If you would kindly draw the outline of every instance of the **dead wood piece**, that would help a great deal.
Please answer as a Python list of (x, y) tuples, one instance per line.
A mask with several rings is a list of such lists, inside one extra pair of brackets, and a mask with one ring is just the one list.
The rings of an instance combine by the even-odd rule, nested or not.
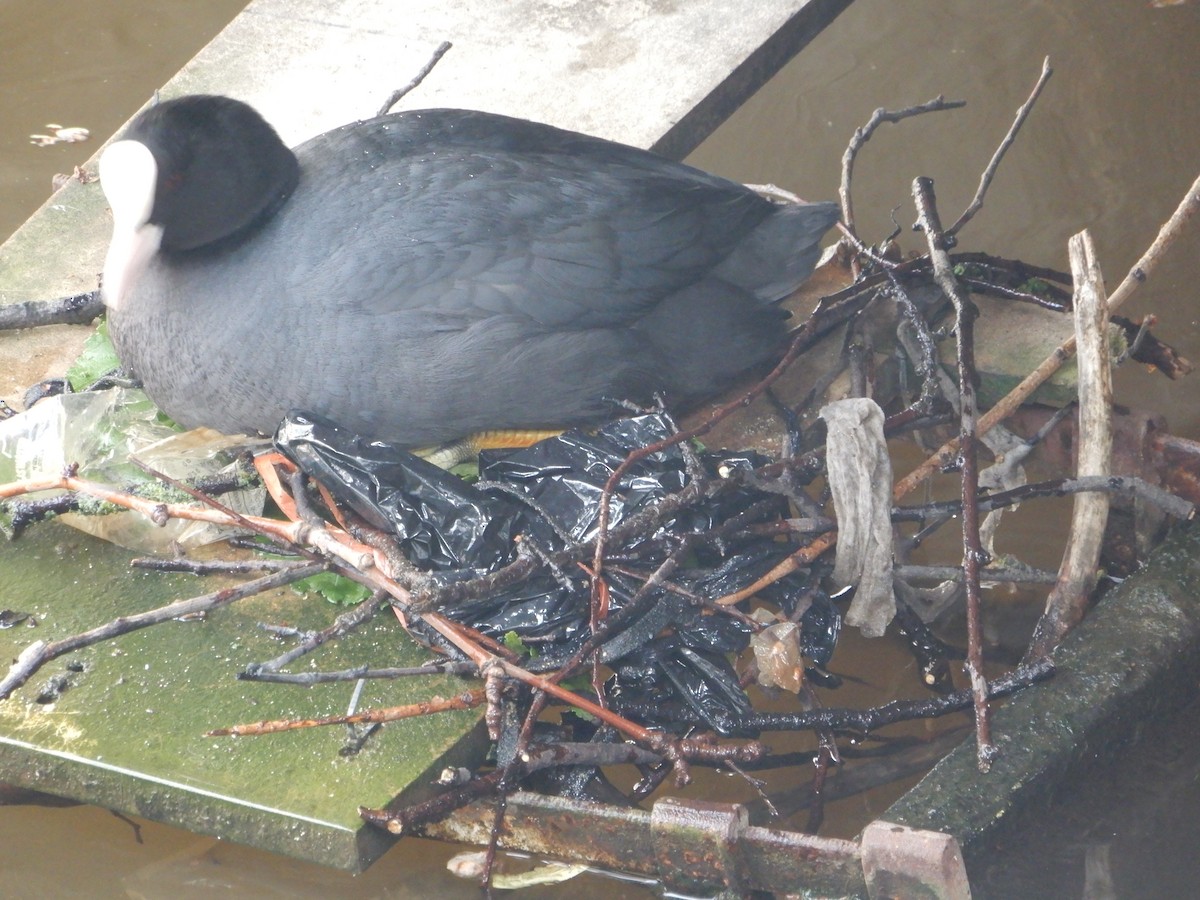
[(879, 126), (885, 123), (897, 123), (905, 119), (927, 113), (959, 108), (966, 105), (966, 101), (948, 101), (941, 95), (925, 103), (893, 111), (882, 108), (876, 109), (866, 123), (856, 130), (843, 155), (842, 162), (842, 175), (839, 191), (845, 228), (853, 236), (857, 238), (851, 193), (851, 183), (854, 163), (858, 153)]
[(946, 238), (941, 228), (931, 179), (920, 177), (913, 182), (913, 194), (920, 226), (925, 234), (934, 270), (934, 279), (954, 305), (960, 408), (959, 464), (961, 477), (963, 569), (967, 603), (968, 648), (965, 666), (973, 686), (978, 765), (981, 771), (987, 772), (997, 751), (990, 737), (990, 717), (983, 675), (980, 569), (987, 559), (981, 541), (978, 502), (979, 479), (977, 430), (976, 369), (974, 359), (974, 322), (978, 311), (959, 285), (949, 258)]
[[(1105, 477), (1109, 474), (1112, 443), (1112, 401), (1111, 364), (1107, 334), (1108, 316), (1102, 276), (1090, 234), (1086, 229), (1069, 240), (1069, 257), (1076, 287), (1074, 300), (1076, 337), (1079, 350), (1079, 440), (1077, 472), (1080, 477)], [(1105, 492), (1079, 494), (1075, 500), (1071, 529), (1057, 584), (1049, 596), (1044, 614), (1036, 626), (1027, 656), (1031, 659), (1049, 655), (1069, 629), (1081, 620), (1097, 579), (1097, 567), (1108, 515), (1109, 499)]]
[(420, 85), (440, 60), (454, 46), (448, 41), (443, 41), (433, 52), (430, 58), (410, 81), (402, 87), (392, 92), (376, 114), (380, 116), (386, 115), (398, 101)]
[(0, 306), (0, 330), (9, 330), (60, 324), (89, 324), (102, 314), (104, 308), (98, 290), (50, 301), (26, 301)]
[(269, 661), (248, 666), (243, 674), (247, 676), (278, 672), (285, 666), (319, 647), (330, 640), (344, 636), (372, 619), (385, 604), (385, 595), (380, 591), (376, 591), (372, 596), (336, 618), (330, 626), (307, 636), (299, 645)]
[(241, 599), (296, 581), (325, 570), (326, 564), (322, 561), (296, 564), (286, 570), (270, 574), (235, 587), (171, 603), (159, 608), (130, 616), (122, 616), (94, 629), (52, 642), (36, 641), (22, 651), (0, 684), (0, 700), (6, 699), (44, 664), (67, 653), (146, 627), (181, 617), (205, 613)]
[(219, 728), (205, 732), (205, 736), (236, 736), (259, 735), (331, 725), (354, 725), (383, 723), (448, 711), (455, 711), (474, 708), (484, 701), (484, 690), (471, 690), (449, 698), (434, 697), (421, 702), (400, 706), (368, 710), (364, 712), (310, 719), (284, 720), (268, 720)]
[(1019, 109), (1011, 126), (983, 173), (975, 196), (956, 222), (945, 231), (946, 238), (953, 238), (958, 232), (982, 207), (986, 193), (1004, 156), (1013, 143), (1020, 129), (1053, 71), (1050, 66), (1050, 60), (1048, 56), (1044, 60), (1041, 73), (1029, 97)]
[[(1177, 239), (1188, 222), (1200, 207), (1200, 175), (1185, 194), (1173, 214), (1162, 226), (1153, 242), (1115, 291), (1108, 297), (1108, 308), (1111, 313), (1132, 294), (1135, 289), (1149, 278), (1167, 250)], [(1000, 401), (979, 418), (978, 433), (985, 433), (1012, 414), (1050, 377), (1075, 353), (1076, 339), (1071, 335)], [(941, 447), (923, 463), (896, 484), (894, 494), (897, 499), (906, 495), (936, 472), (952, 462), (958, 449), (958, 439), (952, 439)]]
[[(972, 707), (975, 701), (974, 688), (954, 692), (943, 696), (919, 700), (899, 700), (866, 710), (828, 708), (798, 713), (758, 713), (744, 718), (739, 724), (748, 729), (759, 731), (790, 731), (823, 728), (860, 733), (866, 733), (889, 724), (921, 718), (935, 718)], [(1044, 658), (1020, 666), (1012, 672), (986, 683), (986, 697), (990, 699), (1002, 697), (1049, 677), (1055, 672), (1053, 662)]]

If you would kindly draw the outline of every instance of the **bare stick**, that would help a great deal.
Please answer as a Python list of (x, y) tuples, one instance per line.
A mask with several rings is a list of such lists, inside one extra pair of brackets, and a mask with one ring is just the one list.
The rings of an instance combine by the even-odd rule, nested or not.
[(284, 522), (263, 517), (227, 513), (220, 510), (181, 504), (156, 502), (114, 490), (106, 486), (85, 480), (68, 472), (59, 477), (23, 481), (0, 486), (0, 499), (46, 490), (63, 490), (76, 491), (142, 514), (160, 527), (173, 517), (231, 527), (244, 527), (299, 547), (311, 547), (346, 562), (357, 569), (374, 565), (374, 554), (370, 549), (351, 539), (338, 529), (315, 526), (302, 522)]
[(330, 640), (344, 636), (371, 619), (385, 605), (385, 595), (377, 590), (372, 596), (336, 617), (333, 623), (326, 628), (306, 636), (301, 643), (273, 659), (262, 663), (253, 664), (247, 667), (244, 674), (255, 675), (266, 673), (277, 673), (285, 666), (302, 656), (314, 650)]
[(978, 764), (980, 771), (987, 772), (997, 751), (991, 740), (987, 688), (983, 674), (980, 569), (986, 556), (981, 543), (977, 497), (979, 488), (977, 425), (973, 324), (978, 312), (955, 277), (938, 216), (931, 178), (918, 177), (913, 184), (913, 194), (918, 213), (918, 220), (926, 236), (935, 280), (955, 307), (960, 411), (960, 448), (963, 554), (963, 569), (967, 603), (968, 652), (965, 667), (970, 678), (974, 700)]
[(394, 91), (380, 108), (377, 115), (386, 115), (397, 102), (417, 87), (431, 71), (438, 62), (452, 46), (451, 42), (443, 41), (435, 50), (428, 61), (406, 85)]
[(366, 822), (396, 835), (408, 834), (421, 827), (440, 821), (456, 809), (477, 798), (503, 792), (505, 784), (522, 778), (541, 769), (557, 766), (607, 766), (623, 764), (650, 765), (662, 761), (662, 756), (628, 744), (592, 744), (562, 743), (520, 751), (510, 766), (497, 768), (486, 775), (478, 777), (425, 801), (398, 809), (375, 809), (359, 806), (359, 814)]
[[(1109, 475), (1104, 477), (1062, 477), (1023, 485), (1004, 491), (989, 494), (979, 499), (980, 510), (985, 512), (1010, 506), (1032, 498), (1061, 496), (1086, 492), (1104, 492), (1153, 504), (1166, 514), (1186, 522), (1196, 516), (1196, 505), (1142, 479), (1132, 476)], [(916, 507), (896, 507), (893, 512), (893, 521), (913, 521), (956, 516), (961, 510), (960, 501), (938, 501)]]
[(141, 557), (130, 560), (130, 567), (160, 572), (183, 573), (200, 576), (214, 574), (243, 574), (284, 570), (295, 565), (295, 561), (273, 559), (233, 560), (217, 560), (203, 561), (186, 558), (172, 558)]
[[(868, 732), (888, 724), (919, 718), (934, 718), (967, 708), (975, 701), (971, 690), (960, 690), (944, 696), (915, 700), (895, 700), (878, 707), (863, 710), (827, 708), (795, 713), (754, 713), (740, 720), (738, 724), (747, 729), (762, 731), (787, 731), (823, 728)], [(1054, 665), (1049, 660), (1043, 659), (1024, 665), (994, 680), (987, 686), (988, 696), (993, 698), (1007, 695), (1049, 677), (1054, 674)]]
[(135, 615), (119, 617), (101, 626), (82, 633), (52, 642), (36, 641), (21, 652), (0, 685), (0, 700), (6, 699), (44, 664), (62, 655), (102, 641), (169, 620), (209, 611), (258, 593), (296, 581), (325, 570), (326, 564), (322, 561), (298, 564), (287, 570), (270, 574), (235, 587), (179, 601)]
[[(1069, 256), (1076, 288), (1074, 297), (1075, 331), (1079, 348), (1079, 440), (1077, 474), (1081, 477), (1103, 477), (1109, 473), (1112, 441), (1112, 404), (1111, 364), (1107, 331), (1108, 317), (1102, 276), (1090, 234), (1086, 229), (1069, 240)], [(1109, 507), (1108, 494), (1092, 492), (1079, 494), (1075, 497), (1071, 529), (1057, 583), (1048, 598), (1045, 611), (1036, 627), (1027, 655), (1030, 660), (1049, 655), (1069, 629), (1081, 620), (1097, 579), (1097, 568)]]
[(104, 308), (98, 290), (51, 301), (26, 301), (0, 306), (0, 330), (7, 330), (57, 324), (89, 324), (103, 313)]
[(1003, 158), (1013, 143), (1016, 136), (1053, 71), (1050, 66), (1050, 59), (1046, 57), (1038, 80), (1029, 97), (1019, 109), (1009, 130), (982, 174), (979, 186), (975, 195), (971, 202), (953, 225), (945, 231), (946, 238), (953, 238), (958, 232), (978, 211), (983, 205), (984, 198)]
[(214, 729), (206, 732), (204, 736), (236, 736), (259, 735), (331, 725), (351, 725), (383, 723), (448, 711), (456, 711), (474, 708), (484, 701), (484, 690), (469, 690), (450, 698), (435, 697), (416, 703), (370, 710), (365, 712), (312, 719), (268, 720)]
[[(1019, 567), (986, 567), (981, 570), (981, 578), (989, 582), (1016, 584), (1052, 584), (1058, 579), (1054, 573), (1030, 568), (1020, 568)], [(947, 581), (961, 581), (963, 577), (962, 567), (930, 565), (898, 565), (893, 569), (896, 578), (909, 582), (924, 582), (941, 583)]]
[(855, 226), (851, 193), (851, 182), (854, 163), (858, 153), (879, 126), (884, 123), (897, 123), (907, 118), (926, 113), (962, 107), (966, 105), (965, 101), (948, 101), (940, 95), (934, 99), (923, 104), (895, 111), (891, 111), (881, 108), (876, 109), (866, 123), (855, 131), (843, 155), (842, 162), (842, 176), (839, 191), (845, 229), (857, 238)]
[[(1131, 295), (1134, 290), (1148, 279), (1166, 251), (1182, 232), (1184, 226), (1200, 207), (1200, 177), (1197, 177), (1170, 218), (1165, 222), (1151, 245), (1108, 299), (1108, 307), (1110, 314)], [(978, 430), (981, 435), (1009, 416), (1022, 404), (1075, 353), (1076, 340), (1073, 334), (1057, 348), (1044, 361), (1007, 395), (980, 418)], [(953, 461), (958, 448), (958, 440), (953, 438), (894, 486), (894, 497), (898, 499), (909, 493), (938, 470)]]
[(446, 660), (419, 666), (374, 668), (365, 665), (338, 671), (316, 671), (296, 673), (271, 672), (263, 671), (239, 673), (237, 677), (241, 680), (309, 686), (316, 684), (356, 681), (364, 679), (394, 679), (430, 675), (475, 675), (478, 668), (471, 662)]

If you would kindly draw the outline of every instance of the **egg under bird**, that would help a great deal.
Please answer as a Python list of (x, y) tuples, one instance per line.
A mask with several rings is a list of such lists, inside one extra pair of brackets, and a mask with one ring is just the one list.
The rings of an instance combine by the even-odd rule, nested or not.
[(658, 393), (674, 406), (701, 399), (779, 352), (787, 330), (779, 303), (812, 274), (820, 239), (837, 219), (835, 204), (778, 205), (732, 182), (635, 148), (537, 123), (475, 111), (436, 109), (385, 115), (337, 128), (290, 150), (252, 107), (228, 97), (195, 95), (163, 102), (142, 112), (103, 154), (99, 171), (115, 224), (101, 285), (116, 350), (158, 405), (184, 426), (207, 426), (229, 433), (271, 433), (284, 415), (296, 409), (325, 416), (366, 437), (412, 446), (434, 445), (486, 430), (564, 427), (610, 417), (616, 400), (649, 401)]

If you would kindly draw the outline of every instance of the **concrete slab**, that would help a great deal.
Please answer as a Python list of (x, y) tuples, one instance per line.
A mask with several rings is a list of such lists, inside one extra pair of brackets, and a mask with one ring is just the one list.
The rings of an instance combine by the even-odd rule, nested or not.
[[(521, 0), (512, 3), (461, 5), (422, 0), (396, 4), (374, 0), (257, 0), (163, 89), (163, 97), (192, 92), (223, 92), (256, 104), (290, 144), (375, 111), (392, 90), (410, 80), (443, 40), (456, 46), (402, 107), (470, 106), (537, 119), (682, 156), (842, 10), (851, 0), (781, 0), (732, 8), (720, 3)], [(389, 726), (364, 757), (339, 759), (340, 736), (326, 730), (233, 741), (202, 738), (203, 730), (230, 722), (343, 712), (349, 688), (294, 690), (241, 684), (232, 679), (241, 665), (279, 652), (254, 626), (259, 619), (320, 626), (332, 613), (318, 601), (303, 603), (284, 592), (230, 607), (203, 624), (160, 626), (66, 660), (0, 705), (0, 779), (352, 870), (369, 864), (387, 845), (379, 835), (358, 829), (357, 805), (377, 806), (423, 783), (429, 771), (471, 752), (478, 717), (468, 713)], [(40, 627), (0, 632), (0, 655), (12, 658), (34, 638), (51, 639), (203, 589), (179, 579), (129, 574), (124, 553), (51, 524), (0, 550), (0, 607), (35, 612)], [(98, 184), (73, 182), (61, 190), (0, 250), (0, 302), (59, 297), (95, 289), (111, 224)], [(12, 399), (23, 386), (61, 370), (90, 330), (65, 326), (30, 334), (0, 334), (0, 396)], [(382, 622), (320, 663), (335, 669), (364, 659), (401, 666), (421, 655), (395, 627)], [(452, 681), (371, 685), (362, 705), (395, 705), (454, 690)], [(53, 675), (71, 688), (53, 701), (38, 703), (39, 693)]]
[(908, 828), (877, 819), (863, 831), (860, 839), (863, 868), (869, 895), (872, 899), (902, 897), (912, 900), (970, 900), (971, 894), (961, 853), (955, 840), (951, 835)]
[(1101, 758), (1111, 758), (1137, 739), (1140, 721), (1169, 716), (1194, 699), (1200, 660), (1200, 527), (1182, 526), (1151, 556), (1143, 570), (1110, 592), (1066, 640), (1056, 655), (1056, 677), (1020, 694), (996, 709), (991, 730), (1001, 753), (986, 776), (977, 772), (975, 744), (972, 739), (945, 758), (915, 787), (882, 816), (884, 820), (952, 835), (960, 843), (970, 873), (975, 865), (984, 866), (986, 850), (1021, 826), (1028, 817), (1051, 807), (1068, 773), (1078, 777)]
[[(342, 868), (359, 870), (390, 846), (390, 839), (360, 821), (357, 805), (381, 803), (429, 785), (442, 766), (478, 758), (486, 743), (472, 711), (386, 725), (355, 756), (340, 756), (347, 730), (335, 726), (254, 738), (209, 738), (205, 731), (241, 722), (347, 713), (354, 683), (298, 687), (237, 681), (237, 673), (249, 663), (272, 659), (288, 647), (257, 626), (261, 622), (311, 629), (325, 628), (341, 610), (317, 597), (281, 589), (225, 607), (201, 622), (172, 622), (54, 659), (0, 707), (0, 780)], [(53, 522), (33, 529), (17, 543), (0, 545), (0, 606), (32, 615), (38, 626), (0, 629), (0, 659), (11, 660), (33, 640), (57, 640), (109, 620), (222, 587), (220, 580), (130, 572), (128, 552)], [(359, 665), (416, 665), (428, 658), (386, 615), (291, 670), (346, 668)], [(358, 709), (397, 705), (460, 692), (465, 683), (451, 677), (365, 683)]]

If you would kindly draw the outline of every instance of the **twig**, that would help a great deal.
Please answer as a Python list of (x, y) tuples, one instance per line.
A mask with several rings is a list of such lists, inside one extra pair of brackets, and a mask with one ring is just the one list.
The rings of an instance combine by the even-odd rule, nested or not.
[(777, 582), (787, 575), (797, 571), (811, 563), (837, 543), (837, 532), (831, 531), (815, 539), (807, 545), (795, 551), (754, 582), (738, 591), (716, 598), (713, 603), (724, 606), (736, 604), (753, 596), (766, 587)]
[[(1109, 475), (1102, 477), (1064, 477), (1026, 484), (1011, 489), (982, 496), (978, 500), (980, 510), (984, 512), (1011, 506), (1032, 498), (1058, 497), (1086, 492), (1101, 492), (1135, 498), (1153, 504), (1166, 514), (1183, 521), (1192, 520), (1196, 511), (1195, 504), (1174, 495), (1142, 479), (1132, 476)], [(961, 500), (933, 502), (919, 507), (896, 507), (893, 511), (893, 522), (916, 521), (956, 516), (961, 512)]]
[(340, 671), (290, 673), (274, 672), (241, 672), (237, 677), (241, 680), (311, 686), (316, 684), (355, 681), (362, 679), (392, 679), (430, 675), (468, 675), (477, 673), (477, 667), (471, 662), (446, 660), (420, 666), (372, 668), (365, 665)]
[(884, 123), (897, 123), (905, 119), (921, 114), (963, 107), (966, 101), (946, 101), (944, 96), (940, 95), (932, 100), (925, 103), (895, 111), (891, 111), (881, 108), (876, 109), (866, 123), (855, 131), (842, 157), (842, 174), (839, 192), (845, 229), (853, 236), (857, 238), (851, 193), (851, 182), (854, 163), (858, 153), (879, 126)]
[(444, 55), (452, 47), (452, 43), (444, 40), (434, 51), (431, 57), (412, 79), (404, 86), (392, 92), (376, 114), (380, 116), (386, 115), (396, 103), (420, 84)]
[(45, 490), (61, 490), (76, 491), (142, 514), (160, 527), (173, 518), (178, 518), (231, 527), (247, 527), (257, 532), (301, 548), (312, 547), (334, 558), (341, 559), (356, 569), (368, 568), (374, 564), (372, 552), (336, 529), (314, 526), (299, 522), (284, 522), (259, 516), (231, 515), (219, 510), (174, 503), (156, 502), (127, 494), (78, 477), (69, 471), (58, 477), (29, 480), (0, 486), (0, 499)]
[(1005, 154), (1013, 143), (1020, 129), (1053, 71), (1050, 66), (1050, 59), (1045, 57), (1041, 73), (1029, 97), (1019, 109), (1011, 126), (982, 174), (979, 186), (973, 199), (955, 223), (944, 232), (945, 238), (952, 239), (958, 232), (982, 207), (985, 195)]
[(9, 330), (57, 324), (89, 324), (101, 314), (104, 308), (98, 290), (51, 301), (29, 301), (0, 305), (0, 330)]
[[(985, 567), (980, 570), (980, 577), (983, 581), (1014, 584), (1053, 584), (1057, 579), (1056, 573), (1040, 570), (1005, 566), (1001, 567)], [(962, 581), (964, 577), (962, 566), (904, 565), (897, 565), (893, 571), (896, 578), (911, 582), (929, 582)]]
[(428, 700), (400, 706), (369, 710), (365, 712), (312, 719), (286, 720), (269, 720), (214, 729), (204, 733), (209, 737), (258, 735), (332, 725), (354, 725), (383, 723), (448, 711), (456, 711), (474, 708), (484, 701), (484, 690), (470, 690), (449, 698), (433, 697)]
[[(1076, 337), (1079, 348), (1079, 441), (1077, 470), (1080, 477), (1105, 477), (1109, 474), (1112, 440), (1112, 393), (1107, 310), (1102, 276), (1090, 234), (1086, 229), (1069, 240), (1069, 256), (1076, 289), (1074, 299)], [(1097, 579), (1097, 568), (1109, 507), (1108, 494), (1101, 492), (1081, 494), (1075, 498), (1071, 529), (1057, 584), (1048, 597), (1045, 611), (1035, 628), (1027, 655), (1030, 659), (1049, 655), (1069, 629), (1081, 620)]]
[(52, 642), (36, 641), (21, 652), (0, 685), (0, 700), (6, 699), (45, 663), (65, 654), (99, 642), (166, 621), (209, 611), (267, 590), (287, 584), (325, 570), (325, 561), (294, 564), (292, 568), (255, 579), (238, 586), (179, 601), (148, 611), (129, 616), (122, 616), (91, 630)]
[(285, 666), (319, 647), (328, 641), (346, 635), (374, 617), (385, 603), (385, 595), (380, 591), (376, 591), (372, 596), (340, 615), (326, 628), (311, 634), (295, 647), (269, 661), (247, 666), (244, 675), (249, 676), (277, 672)]
[(213, 574), (243, 574), (262, 571), (280, 571), (296, 565), (295, 561), (273, 559), (231, 560), (217, 560), (203, 561), (186, 558), (173, 559), (153, 557), (141, 557), (130, 560), (130, 567), (165, 573), (183, 573), (201, 576)]
[(486, 775), (471, 780), (431, 799), (396, 811), (359, 807), (359, 814), (366, 822), (396, 835), (409, 834), (420, 827), (440, 820), (472, 800), (493, 794), (500, 789), (503, 781), (518, 780), (538, 770), (561, 765), (605, 766), (623, 764), (648, 765), (663, 761), (661, 755), (627, 744), (587, 744), (565, 743), (531, 748), (518, 754), (510, 767), (499, 767)]
[(979, 474), (978, 470), (976, 376), (973, 324), (978, 312), (957, 282), (947, 251), (947, 244), (939, 221), (931, 178), (918, 177), (913, 184), (913, 194), (918, 213), (918, 221), (925, 234), (934, 270), (935, 281), (954, 305), (960, 402), (960, 454), (962, 515), (963, 568), (967, 602), (968, 651), (965, 667), (973, 686), (979, 771), (987, 772), (997, 751), (990, 738), (990, 718), (983, 672), (980, 570), (986, 555), (981, 542), (978, 504)]
[(190, 497), (198, 503), (208, 506), (229, 516), (237, 525), (249, 528), (248, 524), (237, 511), (226, 505), (221, 503), (213, 496), (155, 469), (134, 455), (129, 455), (129, 461), (152, 478), (160, 482), (164, 483)]
[[(866, 733), (889, 724), (921, 718), (935, 718), (971, 707), (975, 699), (973, 689), (963, 689), (944, 696), (919, 700), (898, 700), (866, 710), (828, 708), (798, 713), (756, 713), (739, 720), (739, 726), (754, 731), (787, 731), (810, 730), (821, 728)], [(1054, 672), (1054, 664), (1046, 658), (1031, 662), (987, 683), (987, 698), (992, 699), (1007, 695), (1051, 676)]]
[[(967, 728), (952, 728), (925, 740), (904, 747), (891, 756), (839, 767), (837, 772), (822, 788), (821, 799), (826, 802), (861, 793), (875, 787), (928, 771), (930, 767), (961, 743), (967, 732)], [(800, 784), (771, 794), (768, 798), (748, 802), (752, 821), (758, 821), (768, 815), (775, 818), (771, 810), (772, 805), (782, 819), (789, 817), (813, 804), (816, 800), (811, 784)]]
[[(1149, 279), (1165, 252), (1182, 232), (1184, 226), (1200, 207), (1200, 176), (1198, 176), (1180, 202), (1173, 214), (1163, 225), (1153, 242), (1108, 300), (1109, 312), (1113, 312), (1129, 297), (1136, 288)], [(1073, 334), (1068, 338), (1001, 400), (980, 418), (977, 429), (981, 435), (1009, 416), (1022, 404), (1075, 353), (1076, 340)], [(958, 440), (952, 438), (907, 476), (896, 483), (893, 496), (898, 500), (952, 461), (958, 449)]]
[(963, 284), (970, 288), (972, 293), (990, 294), (1027, 303), (1055, 312), (1062, 313), (1066, 311), (1065, 307), (1060, 303), (1054, 300), (1045, 298), (1029, 292), (1019, 290), (991, 282), (968, 277), (961, 277)]
[[(31, 525), (57, 515), (75, 512), (97, 515), (121, 511), (116, 507), (98, 507), (72, 493), (64, 493), (56, 495), (27, 500), (9, 499), (0, 501), (0, 506), (9, 517), (8, 530), (10, 538), (17, 538)], [(209, 496), (215, 496), (239, 489), (245, 485), (245, 479), (236, 473), (206, 476), (196, 479), (192, 487)], [(121, 492), (146, 499), (165, 500), (171, 493), (158, 483), (150, 481), (126, 483), (119, 488)], [(179, 500), (189, 495), (181, 490), (176, 496)]]
[[(897, 278), (889, 271), (893, 298), (900, 307), (904, 318), (899, 334), (903, 347), (907, 353), (910, 344), (915, 344), (918, 352), (911, 361), (921, 380), (921, 390), (918, 398), (909, 408), (924, 415), (932, 411), (937, 395), (937, 386), (938, 357), (936, 345), (927, 323)], [(912, 335), (912, 340), (905, 340), (906, 332)]]

